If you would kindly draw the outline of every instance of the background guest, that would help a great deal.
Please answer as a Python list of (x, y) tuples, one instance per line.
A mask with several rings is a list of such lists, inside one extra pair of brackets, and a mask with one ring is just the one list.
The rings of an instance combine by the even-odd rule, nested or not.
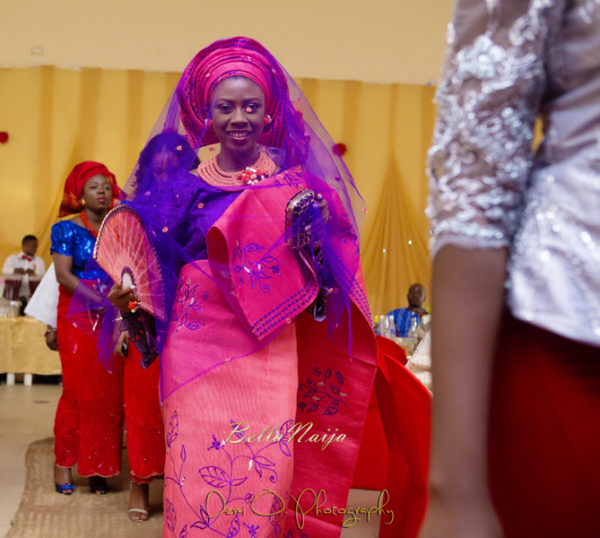
[(45, 272), (45, 264), (42, 258), (36, 255), (38, 247), (38, 240), (36, 236), (32, 235), (25, 235), (22, 240), (22, 253), (8, 256), (3, 266), (2, 273), (5, 275), (22, 275), (21, 284), (16, 297), (7, 297), (14, 300), (18, 299), (22, 302), (24, 307), (32, 293), (30, 286), (30, 277), (36, 277), (41, 278)]
[(422, 306), (426, 298), (426, 289), (421, 283), (414, 283), (409, 287), (407, 295), (408, 307), (395, 309), (386, 314), (393, 317), (396, 335), (397, 337), (407, 337), (411, 326), (414, 320), (416, 320), (416, 328), (420, 325), (423, 317), (428, 313)]
[(141, 357), (135, 348), (131, 348), (121, 339), (107, 369), (99, 359), (98, 344), (101, 331), (101, 310), (86, 310), (91, 303), (105, 307), (102, 296), (104, 287), (112, 283), (108, 277), (91, 258), (93, 247), (101, 224), (119, 191), (113, 174), (101, 163), (86, 161), (76, 166), (67, 179), (61, 212), (78, 214), (53, 226), (51, 247), (59, 285), (59, 297), (57, 323), (57, 338), (63, 371), (63, 393), (57, 411), (55, 430), (55, 448), (56, 456), (55, 479), (57, 492), (69, 494), (73, 491), (70, 467), (77, 462), (79, 475), (90, 476), (91, 491), (100, 494), (107, 492), (105, 477), (120, 474), (123, 418), (127, 426), (127, 444), (131, 475), (129, 518), (135, 521), (145, 521), (149, 518), (148, 484), (163, 473), (165, 452), (161, 414), (158, 397), (159, 361), (144, 370), (140, 367)]
[[(114, 175), (101, 163), (86, 161), (75, 166), (66, 180), (60, 215), (75, 215), (70, 219), (61, 220), (51, 228), (51, 250), (59, 285), (59, 295), (57, 315), (57, 343), (62, 365), (63, 390), (57, 409), (54, 429), (56, 458), (54, 476), (56, 492), (70, 495), (73, 491), (71, 467), (77, 463), (79, 475), (90, 477), (90, 488), (93, 493), (102, 494), (107, 492), (105, 477), (118, 475), (120, 471), (123, 424), (123, 361), (114, 361), (113, 372), (108, 372), (98, 359), (97, 342), (94, 332), (98, 314), (78, 313), (75, 302), (85, 300), (101, 304), (101, 283), (108, 278), (99, 267), (95, 269), (88, 266), (99, 227), (112, 204), (113, 196), (119, 192)], [(68, 316), (70, 306), (72, 314)]]
[(3, 274), (17, 274), (42, 276), (45, 272), (45, 264), (42, 258), (36, 255), (38, 247), (38, 240), (36, 236), (32, 235), (25, 235), (22, 240), (22, 253), (8, 256), (5, 262), (2, 270)]
[[(458, 1), (455, 6), (445, 70), (437, 95), (438, 115), (433, 144), (429, 154), (433, 248), (433, 294), (432, 351), (433, 373), (433, 427), (428, 514), (422, 537), (600, 537), (598, 506), (600, 499), (600, 280), (598, 248), (600, 244), (600, 169), (598, 165), (600, 130), (600, 4), (596, 2)], [(541, 116), (546, 136), (536, 152), (532, 151), (536, 116)]]

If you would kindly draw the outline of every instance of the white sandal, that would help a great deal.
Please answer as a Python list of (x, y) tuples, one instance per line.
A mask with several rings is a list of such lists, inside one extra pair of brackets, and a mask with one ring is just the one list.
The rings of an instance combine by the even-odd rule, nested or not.
[[(135, 522), (146, 522), (149, 518), (149, 508), (148, 510), (141, 508), (128, 508), (128, 515), (129, 519)], [(148, 484), (138, 484), (134, 482), (130, 482), (130, 493), (134, 483), (135, 484), (146, 490), (146, 498), (148, 495), (148, 488), (149, 488)], [(147, 516), (145, 519), (141, 519), (132, 517), (132, 514), (139, 514)], [(148, 498), (145, 500), (149, 501)]]
[[(149, 511), (139, 508), (131, 508), (128, 510), (129, 518), (129, 519), (135, 522), (144, 522), (148, 520), (149, 518)], [(139, 513), (144, 515), (147, 516), (146, 519), (140, 519), (131, 517), (131, 513)]]

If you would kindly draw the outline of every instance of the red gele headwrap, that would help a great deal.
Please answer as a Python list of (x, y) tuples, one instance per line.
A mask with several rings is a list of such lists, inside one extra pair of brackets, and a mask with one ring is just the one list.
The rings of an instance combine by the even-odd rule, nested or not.
[(286, 78), (277, 61), (261, 44), (249, 38), (236, 37), (228, 39), (217, 41), (199, 52), (185, 69), (177, 89), (177, 94), (181, 110), (181, 119), (193, 147), (214, 143), (218, 141), (213, 132), (207, 132), (207, 120), (210, 116), (210, 96), (217, 85), (225, 79), (235, 76), (244, 76), (258, 85), (264, 93), (266, 113), (273, 119), (260, 142), (269, 146), (280, 147), (283, 138), (281, 109), (288, 97), (288, 88)]
[(113, 202), (118, 199), (120, 192), (115, 176), (104, 164), (92, 161), (85, 161), (76, 165), (72, 170), (67, 178), (64, 188), (64, 192), (58, 216), (63, 217), (67, 215), (80, 212), (83, 207), (81, 200), (83, 189), (85, 184), (92, 176), (100, 174), (106, 177), (111, 185)]

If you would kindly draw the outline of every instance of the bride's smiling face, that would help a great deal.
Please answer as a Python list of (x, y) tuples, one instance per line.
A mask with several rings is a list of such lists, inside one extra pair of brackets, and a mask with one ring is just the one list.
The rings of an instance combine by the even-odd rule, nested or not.
[(228, 152), (234, 154), (247, 154), (256, 151), (258, 141), (264, 130), (265, 110), (265, 100), (264, 93), (257, 84), (242, 76), (237, 76), (226, 79), (217, 85), (211, 96), (211, 105), (213, 128), (215, 133), (221, 144), (221, 152)]

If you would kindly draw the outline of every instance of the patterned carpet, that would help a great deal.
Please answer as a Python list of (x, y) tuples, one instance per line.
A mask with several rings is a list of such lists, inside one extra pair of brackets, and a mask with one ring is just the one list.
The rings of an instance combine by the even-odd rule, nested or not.
[[(131, 522), (127, 516), (127, 509), (129, 493), (129, 467), (124, 449), (121, 476), (108, 479), (109, 493), (103, 496), (90, 495), (87, 479), (74, 474), (75, 492), (70, 496), (60, 495), (53, 490), (53, 437), (30, 443), (25, 457), (26, 469), (26, 483), (19, 507), (13, 519), (13, 525), (5, 538), (160, 538), (162, 534), (162, 496), (163, 480), (154, 480), (150, 486), (151, 517), (146, 523)], [(363, 521), (352, 527), (343, 529), (341, 538), (375, 538), (378, 534), (379, 519), (375, 517), (369, 522)], [(348, 505), (357, 507), (372, 506), (377, 503), (379, 491), (351, 490)]]
[(102, 496), (90, 495), (87, 479), (74, 474), (75, 493), (70, 496), (60, 495), (54, 491), (53, 480), (53, 438), (45, 438), (29, 445), (26, 456), (26, 483), (19, 507), (13, 519), (13, 526), (5, 538), (160, 538), (162, 529), (162, 480), (154, 480), (150, 487), (151, 516), (147, 522), (139, 523), (130, 521), (127, 516), (127, 509), (129, 493), (129, 470), (125, 450), (121, 476), (109, 479), (109, 494)]

